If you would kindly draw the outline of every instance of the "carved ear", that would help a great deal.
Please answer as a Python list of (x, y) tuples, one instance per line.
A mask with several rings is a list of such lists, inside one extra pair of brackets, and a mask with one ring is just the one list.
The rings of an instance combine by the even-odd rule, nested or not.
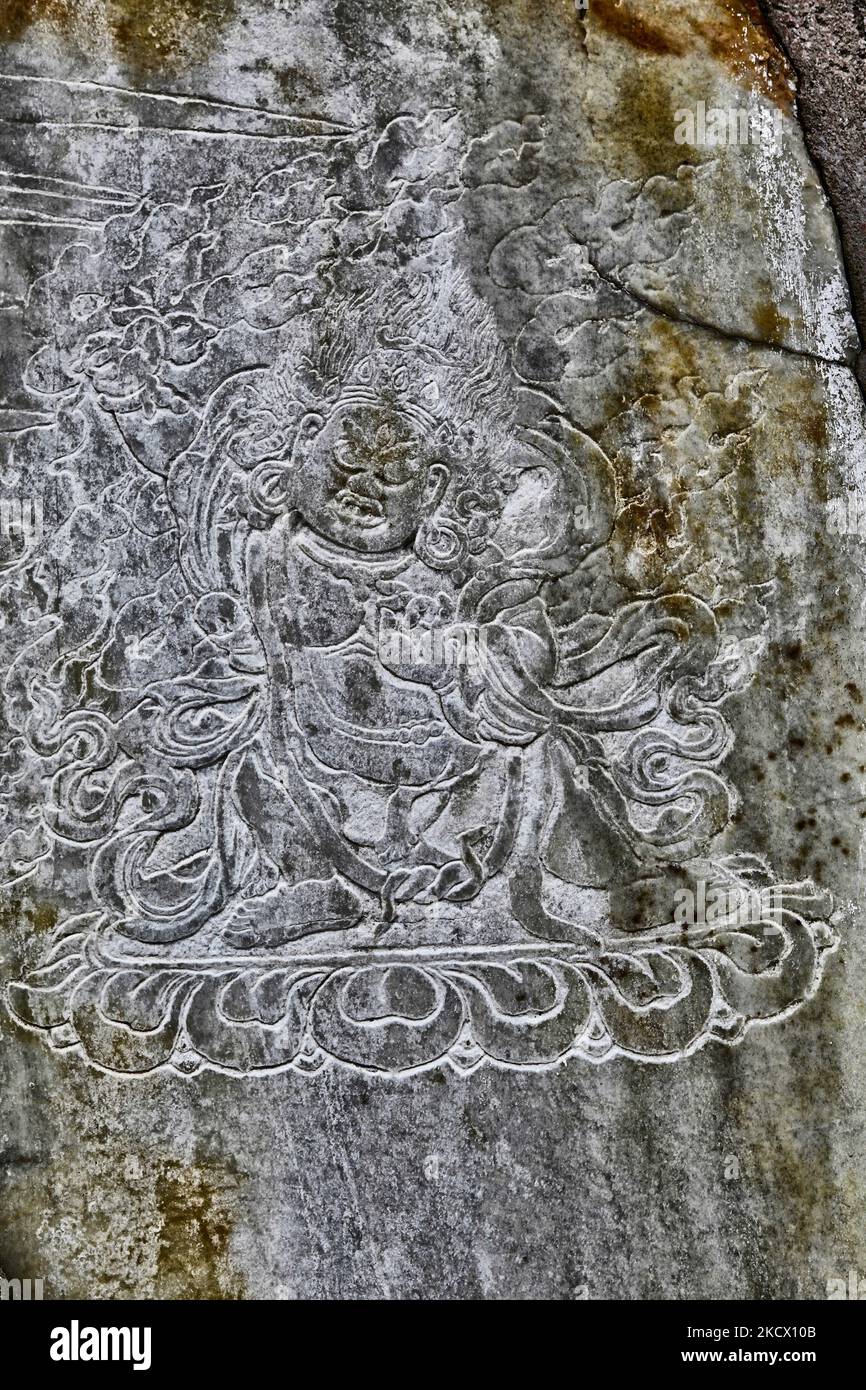
[(257, 512), (259, 522), (273, 518), (292, 509), (297, 485), (302, 475), (303, 458), (307, 447), (324, 425), (324, 416), (315, 412), (308, 412), (301, 418), (292, 446), (290, 457), (266, 459), (259, 463), (250, 476), (247, 489), (252, 511), (250, 519), (255, 523)]
[(293, 464), (285, 460), (265, 460), (257, 466), (250, 476), (247, 488), (252, 511), (251, 520), (255, 521), (257, 513), (260, 518), (271, 519), (291, 509), (295, 492), (295, 481), (296, 473)]
[(431, 379), (428, 383), (425, 384), (420, 393), (422, 399), (429, 405), (435, 405), (439, 402), (440, 396), (440, 392), (438, 384), (435, 379)]
[(442, 499), (447, 488), (450, 477), (450, 471), (444, 463), (438, 461), (431, 464), (428, 470), (425, 486), (425, 502), (430, 506), (431, 510), (437, 506)]
[(302, 460), (303, 454), (311, 441), (320, 431), (323, 427), (325, 422), (323, 416), (316, 412), (307, 412), (302, 418), (298, 426), (292, 449), (291, 460), (293, 465)]

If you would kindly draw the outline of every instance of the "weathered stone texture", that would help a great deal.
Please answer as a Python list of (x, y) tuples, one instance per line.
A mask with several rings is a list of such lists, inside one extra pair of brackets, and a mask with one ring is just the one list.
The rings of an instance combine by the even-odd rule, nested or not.
[[(2, 1267), (60, 1297), (821, 1298), (832, 1278), (863, 1268), (863, 550), (866, 417), (854, 370), (860, 348), (834, 215), (800, 129), (795, 73), (754, 0), (523, 0), (137, 4), (124, 0), (9, 5), (0, 23), (0, 253), (4, 355), (0, 417), (2, 744), (0, 752)], [(812, 153), (834, 147), (815, 116), (817, 77), (805, 94)], [(829, 149), (827, 181), (846, 182)]]

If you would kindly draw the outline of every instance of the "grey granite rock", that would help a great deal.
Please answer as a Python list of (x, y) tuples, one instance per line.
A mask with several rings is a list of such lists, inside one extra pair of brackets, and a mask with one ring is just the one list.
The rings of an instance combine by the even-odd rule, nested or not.
[(160, 3), (87, 0), (13, 6), (0, 27), (3, 294), (0, 843), (2, 890), (2, 1267), (59, 1297), (814, 1298), (866, 1260), (862, 1215), (863, 480), (866, 422), (854, 370), (859, 348), (834, 216), (799, 126), (794, 72), (752, 0), (412, 3)]
[[(866, 143), (866, 110), (863, 99), (863, 74), (866, 63), (866, 12), (858, 0), (825, 0), (816, 6), (804, 0), (764, 0), (766, 12), (798, 75), (798, 107), (808, 148), (824, 177), (839, 225), (855, 308), (862, 335), (866, 317), (866, 262), (863, 211), (866, 200), (866, 175), (861, 154)], [(857, 370), (862, 384), (865, 378), (862, 353)]]

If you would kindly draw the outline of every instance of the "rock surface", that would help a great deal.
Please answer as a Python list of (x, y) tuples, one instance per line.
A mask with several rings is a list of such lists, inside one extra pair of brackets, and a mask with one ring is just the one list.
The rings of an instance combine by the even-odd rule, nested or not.
[(830, 1280), (864, 1268), (862, 951), (864, 409), (854, 370), (860, 348), (834, 216), (800, 130), (794, 73), (753, 0), (519, 0), (173, 4), (31, 2), (11, 7), (0, 25), (3, 366), (0, 435), (3, 722), (0, 757), (2, 1266), (9, 1277), (43, 1278), (50, 1297), (822, 1298)]
[[(858, 0), (827, 0), (816, 6), (801, 0), (764, 0), (764, 7), (798, 74), (798, 107), (808, 148), (823, 174), (839, 225), (857, 318), (862, 332), (866, 317), (866, 258), (863, 211), (866, 200), (866, 176), (861, 155), (866, 139), (866, 110), (862, 96), (862, 76), (866, 62), (866, 13)], [(864, 365), (862, 352), (857, 366), (861, 386), (864, 381)]]

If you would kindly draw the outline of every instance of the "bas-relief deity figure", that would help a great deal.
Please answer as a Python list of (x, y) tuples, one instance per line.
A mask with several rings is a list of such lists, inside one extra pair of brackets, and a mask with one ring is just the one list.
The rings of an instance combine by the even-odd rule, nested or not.
[[(166, 555), (164, 570), (110, 613), (93, 648), (92, 687), (101, 698), (65, 704), (47, 679), (12, 671), (20, 735), (46, 762), (45, 836), (86, 860), (92, 908), (62, 923), (48, 957), (9, 991), (16, 1016), (107, 1069), (313, 1070), (330, 1062), (398, 1073), (441, 1064), (546, 1067), (570, 1057), (674, 1060), (713, 1038), (735, 1042), (753, 1021), (782, 1015), (814, 990), (831, 936), (825, 899), (809, 884), (778, 885), (756, 856), (713, 853), (734, 805), (721, 765), (732, 743), (723, 705), (742, 684), (741, 665), (710, 604), (689, 592), (642, 593), (601, 603), (619, 498), (611, 462), (551, 396), (531, 418), (511, 351), (451, 237), (431, 256), (367, 252), (329, 281), (326, 294), (287, 318), (273, 360), (226, 371), (202, 404), (193, 434), (161, 470), (119, 482), (105, 504), (127, 510), (135, 530)], [(693, 876), (724, 884), (736, 894), (773, 883), (773, 919), (744, 926), (734, 912), (688, 930), (671, 920), (672, 888)]]

